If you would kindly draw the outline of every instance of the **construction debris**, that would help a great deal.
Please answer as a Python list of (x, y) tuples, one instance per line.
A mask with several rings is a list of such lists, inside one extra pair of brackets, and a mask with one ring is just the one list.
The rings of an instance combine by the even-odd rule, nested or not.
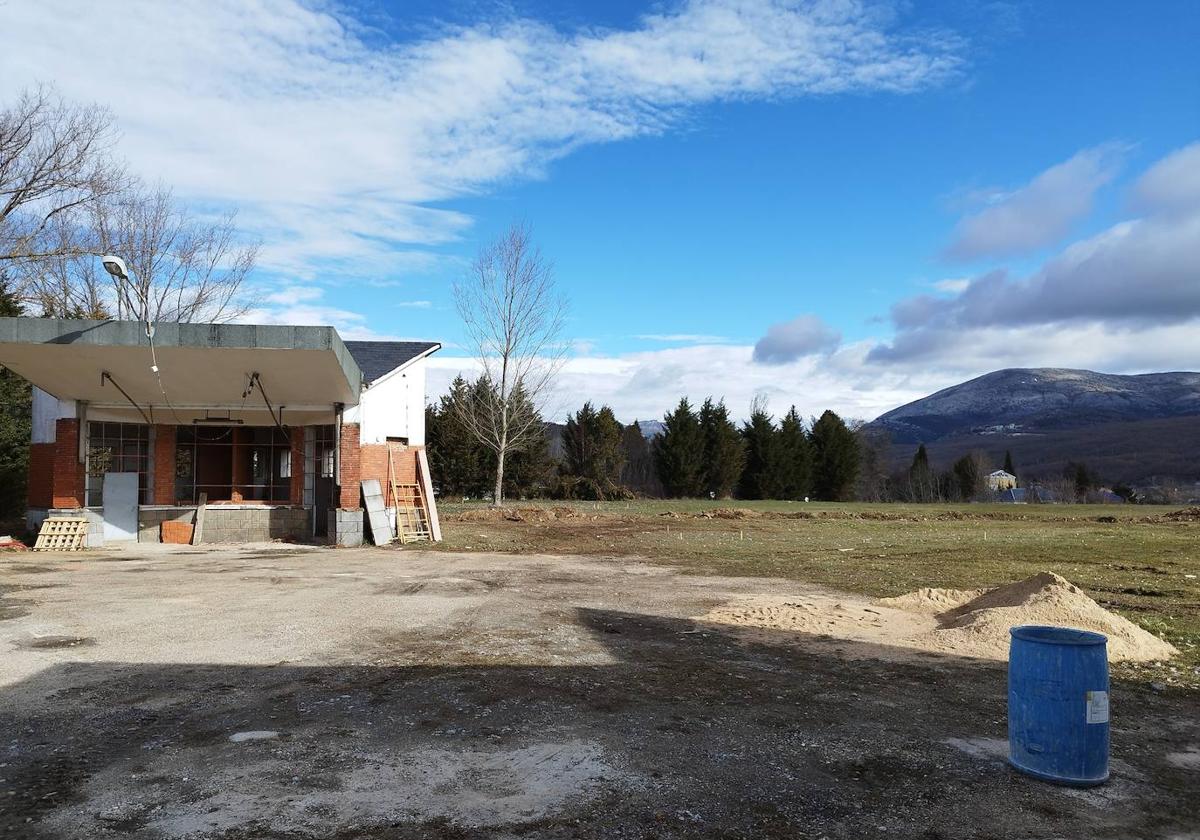
[(34, 551), (78, 551), (84, 549), (88, 528), (88, 519), (81, 517), (47, 517), (43, 522), (34, 547)]

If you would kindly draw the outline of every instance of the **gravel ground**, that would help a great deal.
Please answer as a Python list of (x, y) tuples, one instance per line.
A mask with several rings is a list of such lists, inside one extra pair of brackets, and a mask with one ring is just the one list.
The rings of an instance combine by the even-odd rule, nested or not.
[(1200, 697), (1189, 691), (1114, 690), (1113, 779), (1088, 791), (1059, 788), (1022, 777), (1005, 766), (1005, 676), (1002, 666), (942, 656), (895, 658), (879, 647), (779, 632), (748, 635), (692, 619), (722, 604), (754, 594), (819, 595), (805, 584), (764, 578), (698, 577), (628, 559), (299, 548), (274, 544), (220, 549), (148, 546), (85, 555), (9, 555), (0, 561), (0, 835), (35, 838), (180, 838), (653, 837), (1200, 838)]

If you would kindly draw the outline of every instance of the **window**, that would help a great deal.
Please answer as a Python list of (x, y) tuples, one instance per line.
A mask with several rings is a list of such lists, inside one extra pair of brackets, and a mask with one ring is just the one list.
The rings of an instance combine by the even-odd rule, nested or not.
[(103, 505), (103, 484), (105, 472), (134, 472), (138, 473), (139, 500), (140, 504), (150, 504), (148, 472), (150, 427), (142, 424), (103, 422), (89, 422), (85, 486), (85, 505), (89, 507), (99, 507)]
[(335, 462), (336, 438), (334, 426), (330, 425), (314, 426), (314, 457), (318, 475), (322, 478), (334, 478)]
[(287, 436), (277, 428), (199, 425), (191, 427), (178, 427), (176, 442), (176, 498), (179, 504), (197, 504), (200, 493), (206, 493), (209, 501), (240, 500), (270, 502), (289, 502), (291, 497), (291, 446)]

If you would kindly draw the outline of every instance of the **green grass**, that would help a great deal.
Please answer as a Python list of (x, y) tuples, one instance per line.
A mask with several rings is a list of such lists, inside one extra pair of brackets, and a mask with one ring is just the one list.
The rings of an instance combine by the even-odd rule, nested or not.
[[(521, 522), (490, 518), (481, 504), (442, 504), (446, 549), (623, 556), (633, 555), (700, 574), (785, 577), (875, 596), (897, 595), (923, 586), (970, 588), (999, 585), (1046, 570), (1056, 572), (1086, 590), (1096, 601), (1174, 643), (1183, 653), (1166, 666), (1120, 666), (1116, 675), (1200, 687), (1200, 523), (1163, 519), (1173, 508), (1135, 506), (891, 505), (685, 500), (606, 503), (514, 502), (515, 510), (570, 510), (574, 515), (553, 517), (529, 511)], [(748, 518), (707, 518), (700, 515), (718, 508), (747, 511)], [(482, 519), (456, 522), (464, 514)]]

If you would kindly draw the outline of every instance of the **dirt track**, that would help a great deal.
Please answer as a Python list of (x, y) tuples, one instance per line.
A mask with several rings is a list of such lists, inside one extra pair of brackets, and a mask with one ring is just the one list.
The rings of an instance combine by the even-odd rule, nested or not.
[(0, 561), (0, 833), (30, 838), (789, 837), (1196, 837), (1200, 831), (1200, 701), (1194, 693), (1115, 690), (1112, 783), (1091, 792), (1055, 788), (1015, 775), (1004, 766), (1004, 671), (998, 666), (945, 657), (880, 662), (866, 646), (783, 634), (746, 637), (689, 619), (735, 598), (757, 593), (812, 594), (804, 584), (774, 580), (687, 576), (631, 560), (247, 547), (236, 550), (132, 551), (69, 561), (44, 555)]

